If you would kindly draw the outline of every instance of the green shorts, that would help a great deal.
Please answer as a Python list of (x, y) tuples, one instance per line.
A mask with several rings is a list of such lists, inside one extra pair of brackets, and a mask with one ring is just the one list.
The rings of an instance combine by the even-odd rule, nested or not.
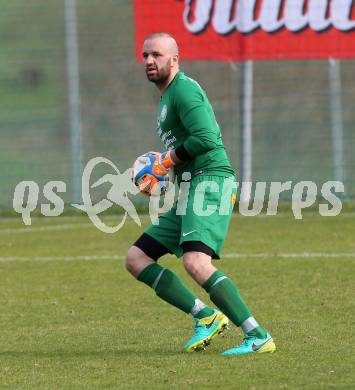
[[(145, 233), (152, 237), (163, 245), (172, 253), (179, 257), (183, 256), (182, 243), (189, 241), (199, 241), (211, 248), (214, 253), (213, 258), (219, 259), (220, 255), (228, 229), (236, 196), (237, 187), (234, 177), (211, 176), (207, 175), (200, 175), (192, 178), (188, 192), (185, 191), (186, 196), (180, 196), (175, 206), (169, 211), (159, 217), (156, 223), (151, 225), (146, 229)], [(183, 182), (180, 186), (180, 194), (183, 186), (187, 184)]]

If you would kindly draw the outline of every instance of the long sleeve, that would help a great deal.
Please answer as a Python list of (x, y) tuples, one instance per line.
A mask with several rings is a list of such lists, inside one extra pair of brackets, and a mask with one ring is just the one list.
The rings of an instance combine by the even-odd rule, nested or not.
[(186, 91), (181, 87), (177, 88), (175, 92), (175, 109), (184, 127), (190, 133), (184, 143), (184, 147), (191, 157), (196, 157), (216, 147), (217, 141), (217, 137), (219, 130), (218, 125), (215, 120), (214, 115), (209, 103), (206, 104), (204, 91), (197, 85), (192, 88), (190, 87), (188, 91)]

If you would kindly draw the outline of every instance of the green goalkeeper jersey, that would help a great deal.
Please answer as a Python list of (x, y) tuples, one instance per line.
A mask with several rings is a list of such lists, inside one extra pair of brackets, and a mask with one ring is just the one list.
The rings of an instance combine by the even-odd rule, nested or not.
[(183, 172), (191, 172), (192, 177), (201, 174), (205, 173), (209, 175), (224, 176), (230, 176), (234, 174), (222, 140), (220, 129), (211, 105), (205, 92), (196, 81), (188, 77), (181, 71), (176, 74), (174, 79), (161, 97), (157, 117), (157, 131), (159, 136), (167, 149), (177, 149), (181, 144), (192, 158), (174, 168), (179, 183)]

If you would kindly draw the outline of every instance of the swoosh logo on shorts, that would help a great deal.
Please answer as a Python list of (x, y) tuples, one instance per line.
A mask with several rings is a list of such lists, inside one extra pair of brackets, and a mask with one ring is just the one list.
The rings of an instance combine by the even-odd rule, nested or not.
[(254, 342), (252, 345), (252, 349), (253, 351), (257, 351), (261, 348), (271, 340), (269, 337), (267, 340), (262, 343), (257, 345)]
[(206, 328), (209, 329), (213, 324), (217, 316), (216, 314), (212, 321), (208, 324), (206, 324)]
[(186, 233), (182, 233), (183, 238), (184, 237), (196, 231), (197, 230), (193, 230), (191, 231)]

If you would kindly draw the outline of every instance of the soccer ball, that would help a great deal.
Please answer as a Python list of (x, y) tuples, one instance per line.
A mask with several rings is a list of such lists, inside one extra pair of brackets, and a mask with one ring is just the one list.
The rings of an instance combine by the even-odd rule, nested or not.
[(151, 173), (151, 167), (154, 161), (156, 152), (150, 152), (142, 155), (138, 157), (135, 161), (133, 165), (132, 172), (132, 179), (135, 186), (139, 189), (141, 193), (147, 196), (159, 196), (163, 194), (169, 190), (174, 184), (175, 178), (174, 170), (170, 169), (168, 174), (164, 175), (160, 181)]

